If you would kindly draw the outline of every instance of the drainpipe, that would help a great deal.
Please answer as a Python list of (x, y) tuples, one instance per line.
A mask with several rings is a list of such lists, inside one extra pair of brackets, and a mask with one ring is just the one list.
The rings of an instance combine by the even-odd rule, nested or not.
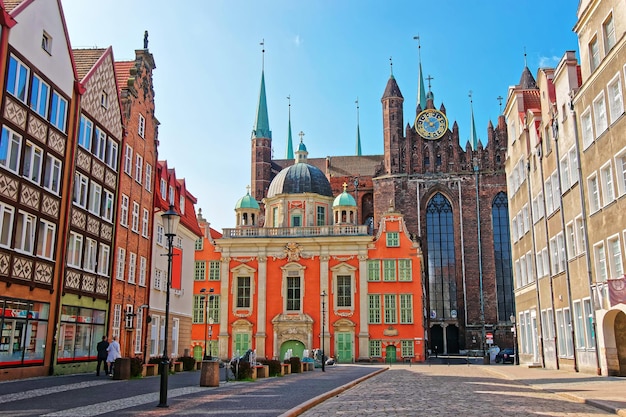
[[(572, 321), (572, 316), (574, 312), (572, 301), (572, 296), (570, 276), (569, 263), (567, 256), (567, 240), (565, 234), (563, 240), (565, 255), (564, 253), (565, 261), (565, 273), (568, 298), (568, 304), (570, 312), (569, 323), (572, 339), (572, 344), (574, 360), (574, 370), (579, 373), (576, 347), (576, 335), (574, 323)], [(560, 158), (558, 136), (558, 128), (553, 130), (553, 135), (555, 143), (556, 170), (560, 193), (559, 198), (559, 206), (561, 225), (561, 229), (565, 232), (565, 218), (563, 208), (563, 202), (561, 186), (562, 182), (561, 179)], [(558, 123), (555, 119), (552, 123)]]
[[(572, 125), (574, 134), (576, 154), (577, 155), (578, 167), (577, 166), (579, 184), (578, 185), (580, 196), (582, 211), (582, 217), (585, 246), (585, 257), (587, 268), (587, 274), (591, 311), (592, 327), (595, 351), (596, 351), (596, 371), (597, 375), (601, 375), (600, 355), (596, 329), (597, 324), (596, 317), (596, 309), (594, 301), (592, 283), (592, 267), (590, 255), (590, 249), (588, 235), (587, 215), (586, 210), (584, 189), (582, 183), (581, 155), (578, 131), (578, 125), (576, 119), (577, 115), (572, 100), (569, 104), (572, 118)], [(569, 97), (573, 98), (575, 92), (572, 90)]]
[[(552, 274), (552, 262), (548, 261), (548, 275), (550, 291), (550, 305), (552, 313), (552, 321), (553, 327), (552, 331), (554, 336), (554, 346), (556, 370), (560, 369), (558, 343), (558, 336), (556, 324), (556, 315), (554, 303), (554, 292)], [(543, 211), (544, 215), (543, 217), (546, 246), (548, 249), (548, 257), (551, 257), (551, 252), (548, 228), (548, 223), (547, 219), (548, 215), (546, 208), (546, 200), (545, 185), (543, 167), (543, 150), (540, 155), (539, 161), (541, 184), (543, 197), (540, 203), (543, 204)]]
[[(530, 177), (530, 162), (528, 161), (526, 167), (528, 172), (527, 177), (528, 185), (527, 183), (528, 199), (530, 206), (531, 217), (530, 221), (534, 223), (531, 229), (531, 236), (534, 264), (533, 266), (535, 279), (535, 290), (536, 294), (537, 308), (539, 311), (539, 321), (541, 330), (538, 335), (539, 346), (538, 346), (541, 356), (542, 368), (545, 368), (545, 358), (543, 340), (543, 328), (544, 324), (541, 319), (541, 303), (539, 287), (539, 280), (536, 255), (537, 251), (536, 244), (535, 230), (532, 207), (532, 193)], [(520, 355), (516, 355), (516, 359), (517, 361)], [(514, 322), (512, 326), (517, 326)]]

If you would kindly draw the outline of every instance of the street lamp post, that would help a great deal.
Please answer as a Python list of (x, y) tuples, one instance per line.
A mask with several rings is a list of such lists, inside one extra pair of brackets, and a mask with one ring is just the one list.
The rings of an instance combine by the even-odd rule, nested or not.
[(325, 372), (325, 349), (324, 347), (325, 339), (324, 335), (325, 331), (325, 298), (327, 295), (325, 290), (321, 293), (322, 301), (322, 327), (321, 325), (322, 333), (322, 344), (321, 348), (322, 354), (322, 371)]
[(209, 338), (209, 357), (208, 355), (209, 360), (212, 360), (212, 326), (214, 322), (214, 320), (211, 316), (209, 319), (209, 332), (208, 330)]
[(158, 407), (168, 407), (167, 400), (169, 365), (169, 361), (167, 349), (168, 343), (168, 332), (170, 297), (170, 290), (172, 278), (173, 239), (175, 235), (180, 219), (180, 215), (174, 210), (174, 206), (170, 205), (169, 209), (162, 214), (162, 218), (166, 237), (167, 237), (168, 249), (167, 255), (168, 259), (168, 269), (166, 295), (165, 316), (164, 344), (162, 360), (160, 366), (160, 394)]
[(514, 314), (510, 315), (510, 320), (512, 324), (512, 326), (511, 330), (513, 334), (514, 340), (514, 364), (519, 365), (519, 361), (517, 351), (517, 344), (516, 323), (516, 318)]
[[(212, 295), (208, 296), (204, 295), (205, 306), (204, 313), (204, 321), (205, 325), (204, 334), (204, 360), (211, 360), (210, 353), (210, 351), (208, 355), (207, 352), (207, 328), (208, 320), (207, 322), (208, 308), (208, 302), (213, 299), (213, 295), (214, 289), (210, 287), (209, 292)], [(202, 293), (205, 293), (207, 289), (203, 288), (199, 291)]]

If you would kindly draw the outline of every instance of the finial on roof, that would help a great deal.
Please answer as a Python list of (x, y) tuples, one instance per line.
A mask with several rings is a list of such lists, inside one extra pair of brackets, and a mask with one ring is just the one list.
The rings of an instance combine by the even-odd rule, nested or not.
[(524, 47), (524, 63), (525, 67), (529, 66), (527, 64), (527, 58), (526, 47)]
[(430, 75), (429, 74), (426, 78), (426, 79), (428, 82), (428, 90), (430, 93), (431, 89), (431, 80), (432, 80), (435, 78)]
[(249, 185), (246, 186), (247, 193), (249, 196), (250, 192), (251, 186)]
[(292, 140), (292, 133), (290, 115), (291, 104), (290, 103), (290, 94), (287, 98), (289, 103), (288, 124), (288, 133), (287, 144), (286, 159), (294, 159), (294, 156)]
[(503, 97), (501, 96), (499, 96), (496, 98), (499, 102), (499, 111), (501, 115), (502, 113), (502, 105)]
[(470, 89), (468, 96), (469, 94), (470, 101), (471, 119), (470, 134), (471, 136), (470, 141), (472, 145), (473, 151), (477, 150), (478, 144), (478, 139), (474, 120), (473, 107), (473, 101), (472, 99), (473, 93)]
[(264, 55), (265, 51), (264, 46), (264, 38), (263, 38), (261, 43), (260, 44), (262, 47), (262, 70), (264, 70)]
[(356, 149), (356, 153), (357, 157), (362, 155), (361, 150), (360, 130), (359, 121), (359, 105), (358, 96), (355, 102), (356, 103), (357, 117), (357, 138)]
[(426, 106), (426, 94), (424, 86), (424, 82), (421, 61), (421, 46), (419, 34), (412, 39), (418, 40), (418, 62), (419, 66), (418, 79), (417, 104), (421, 110), (425, 110)]
[(144, 49), (148, 49), (148, 32), (146, 29), (144, 33), (143, 45)]
[(298, 135), (300, 136), (300, 143), (303, 143), (303, 138), (305, 135), (306, 134), (302, 131), (300, 131)]
[(389, 59), (390, 63), (390, 74), (392, 78), (393, 76), (393, 65), (392, 58), (390, 55)]
[(345, 181), (342, 185), (343, 187), (343, 191), (346, 192), (347, 192), (347, 187), (348, 185)]

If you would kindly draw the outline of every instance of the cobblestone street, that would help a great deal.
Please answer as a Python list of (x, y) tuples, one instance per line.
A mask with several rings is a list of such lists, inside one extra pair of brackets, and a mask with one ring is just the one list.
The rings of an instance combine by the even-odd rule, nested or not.
[[(395, 366), (320, 404), (302, 414), (303, 417), (352, 416), (365, 416), (369, 415), (384, 416), (469, 416), (483, 417), (490, 416), (586, 416), (615, 415), (599, 409), (550, 392), (534, 389), (517, 381), (505, 379), (486, 371), (483, 367), (456, 365), (457, 366), (435, 365), (433, 366)], [(506, 372), (504, 367), (500, 366), (499, 371)]]

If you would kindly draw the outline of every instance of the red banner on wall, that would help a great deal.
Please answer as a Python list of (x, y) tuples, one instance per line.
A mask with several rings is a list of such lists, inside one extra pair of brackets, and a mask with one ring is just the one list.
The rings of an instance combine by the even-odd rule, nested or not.
[(626, 304), (626, 276), (618, 279), (612, 279), (607, 281), (608, 286), (609, 298), (611, 307), (617, 304), (623, 303)]
[(182, 289), (182, 258), (183, 254), (182, 249), (177, 247), (173, 247), (172, 254), (173, 252), (172, 263), (172, 277), (171, 288), (178, 290)]

